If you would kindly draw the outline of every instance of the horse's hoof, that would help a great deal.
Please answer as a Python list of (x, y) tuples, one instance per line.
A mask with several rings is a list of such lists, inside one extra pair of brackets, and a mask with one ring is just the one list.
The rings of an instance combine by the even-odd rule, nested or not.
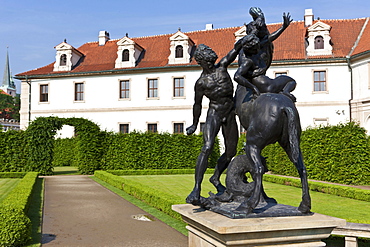
[(216, 186), (217, 192), (218, 192), (217, 195), (221, 195), (226, 191), (226, 187), (221, 184), (220, 184)]
[(218, 193), (217, 194), (217, 195), (221, 195), (222, 194), (226, 191), (226, 187), (222, 185), (218, 179), (217, 180), (215, 176), (212, 176), (209, 180), (215, 187), (216, 188)]
[(219, 195), (217, 194), (215, 198), (217, 200), (221, 202), (230, 202), (232, 200), (233, 196), (233, 194), (231, 193), (229, 194), (226, 190), (225, 192)]

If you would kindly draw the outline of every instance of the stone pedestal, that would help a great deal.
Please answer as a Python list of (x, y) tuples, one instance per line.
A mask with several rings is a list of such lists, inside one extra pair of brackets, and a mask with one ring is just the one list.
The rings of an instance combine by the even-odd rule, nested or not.
[(344, 220), (324, 215), (316, 214), (305, 216), (272, 217), (258, 218), (231, 219), (222, 215), (207, 210), (203, 210), (198, 207), (188, 204), (183, 204), (179, 205), (173, 205), (172, 209), (182, 215), (184, 221), (188, 224), (187, 228), (189, 231), (189, 247), (254, 246), (263, 246), (268, 247), (272, 246), (287, 247), (297, 247), (326, 246), (321, 240), (329, 237), (333, 229), (338, 226), (344, 226), (347, 222)]

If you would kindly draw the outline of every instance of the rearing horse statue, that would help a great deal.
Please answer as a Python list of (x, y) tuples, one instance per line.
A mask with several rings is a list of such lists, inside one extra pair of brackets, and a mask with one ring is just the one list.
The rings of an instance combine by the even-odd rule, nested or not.
[(301, 213), (310, 213), (311, 201), (308, 188), (307, 175), (300, 148), (300, 141), (301, 129), (299, 115), (294, 103), (289, 97), (281, 93), (263, 93), (256, 98), (253, 98), (252, 91), (242, 86), (238, 86), (235, 94), (236, 108), (236, 112), (239, 117), (241, 125), (246, 129), (246, 143), (245, 150), (248, 161), (254, 166), (253, 179), (255, 184), (251, 197), (247, 199), (235, 210), (248, 214), (258, 205), (260, 198), (262, 186), (262, 176), (264, 172), (263, 162), (261, 156), (261, 151), (268, 145), (277, 142), (281, 145), (297, 169), (302, 183), (302, 200), (298, 208)]

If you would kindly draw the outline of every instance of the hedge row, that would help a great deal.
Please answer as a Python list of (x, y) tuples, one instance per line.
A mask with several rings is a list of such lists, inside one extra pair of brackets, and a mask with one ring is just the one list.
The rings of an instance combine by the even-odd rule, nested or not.
[(78, 167), (78, 164), (76, 154), (78, 151), (76, 146), (77, 144), (76, 138), (59, 138), (55, 140), (54, 144), (54, 148), (53, 150), (54, 154), (52, 164), (53, 167), (69, 166)]
[[(107, 172), (117, 176), (142, 175), (163, 175), (182, 174), (195, 174), (195, 169), (147, 169), (145, 170), (107, 170)], [(212, 174), (214, 171), (214, 169), (207, 169), (205, 173), (208, 174)]]
[[(102, 161), (102, 170), (146, 169), (185, 169), (194, 168), (199, 154), (203, 144), (202, 136), (198, 135), (193, 135), (189, 136), (180, 134), (176, 134), (162, 133), (164, 134), (148, 133), (132, 132), (128, 134), (113, 134), (107, 135), (107, 142), (106, 140), (107, 150)], [(217, 141), (209, 160), (209, 167), (215, 167), (219, 155), (219, 143)]]
[[(339, 196), (359, 200), (370, 202), (370, 190), (361, 189), (353, 187), (345, 186), (338, 185), (325, 183), (312, 181), (308, 181), (309, 187), (310, 190)], [(275, 175), (266, 174), (263, 176), (263, 180), (269, 182), (297, 187), (301, 188), (301, 183), (299, 178), (294, 178), (277, 176)]]
[[(315, 129), (308, 129), (302, 132), (301, 141), (301, 148), (308, 174), (309, 179), (345, 184), (370, 185), (370, 139), (366, 134), (366, 130), (355, 123), (350, 122), (345, 124), (340, 124), (336, 126), (328, 126)], [(277, 143), (268, 146), (263, 150), (262, 155), (267, 157), (267, 166), (272, 173), (277, 174), (298, 177), (295, 166), (291, 163), (283, 149)], [(243, 135), (239, 140), (239, 153), (242, 153), (241, 148), (246, 139)]]
[(30, 219), (26, 215), (28, 211), (30, 205), (30, 199), (38, 174), (37, 172), (28, 172), (24, 177), (19, 183), (8, 195), (0, 204), (0, 246), (24, 246), (31, 238), (31, 223)]
[[(114, 134), (101, 131), (97, 125), (88, 120), (80, 118), (70, 118), (66, 119), (55, 117), (40, 117), (33, 121), (26, 131), (11, 131), (4, 133), (0, 133), (0, 172), (13, 172), (36, 171), (43, 175), (52, 175), (54, 166), (77, 166), (82, 174), (91, 174), (98, 169), (164, 169), (168, 168), (175, 169), (194, 168), (203, 143), (202, 135), (196, 135), (189, 136), (185, 135), (164, 133), (162, 134), (133, 132), (129, 134)], [(54, 139), (57, 130), (65, 124), (75, 126), (76, 137), (67, 139)], [(220, 154), (218, 139), (209, 160), (209, 167), (215, 167)]]
[(127, 181), (124, 177), (120, 177), (112, 174), (105, 171), (95, 171), (94, 176), (131, 195), (139, 199), (160, 210), (174, 218), (181, 220), (181, 215), (173, 211), (171, 207), (175, 204), (180, 204), (184, 203), (184, 198), (178, 197), (164, 193), (164, 192), (156, 190), (133, 181)]
[(25, 171), (24, 167), (26, 166), (28, 157), (28, 150), (26, 147), (27, 142), (25, 138), (25, 131), (20, 131), (10, 130), (6, 132), (0, 132), (0, 172), (18, 172)]

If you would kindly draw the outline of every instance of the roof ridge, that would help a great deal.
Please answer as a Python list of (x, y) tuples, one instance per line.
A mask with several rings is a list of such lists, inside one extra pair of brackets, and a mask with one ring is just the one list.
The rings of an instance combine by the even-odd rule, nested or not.
[(366, 28), (368, 24), (369, 20), (369, 16), (368, 18), (366, 18), (365, 22), (355, 42), (348, 55), (346, 56), (350, 57), (358, 45)]

